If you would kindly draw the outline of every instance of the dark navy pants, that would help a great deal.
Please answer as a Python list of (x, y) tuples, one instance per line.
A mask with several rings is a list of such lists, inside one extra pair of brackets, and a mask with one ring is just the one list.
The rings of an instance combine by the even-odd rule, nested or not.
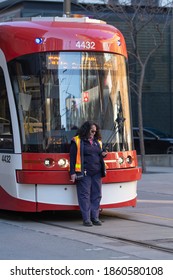
[(82, 215), (83, 220), (85, 221), (93, 219), (97, 219), (99, 218), (99, 214), (101, 197), (101, 184), (102, 186), (101, 179), (101, 173), (91, 176), (90, 175), (84, 176), (81, 180), (77, 181), (77, 192), (79, 205)]

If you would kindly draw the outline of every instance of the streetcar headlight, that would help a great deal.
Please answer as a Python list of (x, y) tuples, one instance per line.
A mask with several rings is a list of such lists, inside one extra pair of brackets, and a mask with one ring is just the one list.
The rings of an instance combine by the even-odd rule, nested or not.
[(130, 155), (126, 158), (126, 162), (129, 164), (131, 164), (133, 160), (131, 156)]
[(66, 167), (70, 164), (69, 163), (67, 159), (62, 158), (58, 160), (58, 163), (59, 167), (65, 168)]
[(35, 38), (35, 43), (38, 44), (42, 44), (43, 43), (43, 39), (38, 37), (39, 38)]
[(53, 159), (49, 158), (48, 158), (44, 160), (44, 165), (47, 167), (51, 167), (55, 165), (55, 161)]
[(118, 160), (118, 163), (121, 164), (124, 162), (124, 158), (122, 157), (121, 156)]

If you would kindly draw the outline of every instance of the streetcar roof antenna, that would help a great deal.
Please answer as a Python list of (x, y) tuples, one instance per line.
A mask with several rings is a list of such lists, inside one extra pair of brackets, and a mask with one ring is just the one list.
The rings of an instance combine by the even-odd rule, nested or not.
[(64, 0), (63, 5), (63, 17), (70, 17), (71, 13), (71, 0)]

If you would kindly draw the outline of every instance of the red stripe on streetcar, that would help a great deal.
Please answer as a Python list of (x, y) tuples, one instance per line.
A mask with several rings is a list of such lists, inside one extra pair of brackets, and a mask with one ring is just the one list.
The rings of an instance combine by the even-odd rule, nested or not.
[(0, 209), (7, 209), (13, 211), (19, 211), (32, 212), (36, 212), (37, 207), (37, 203), (34, 201), (30, 201), (24, 200), (17, 198), (14, 197), (9, 194), (1, 187), (0, 188)]
[[(32, 170), (34, 171), (26, 170), (18, 170), (16, 171), (17, 183), (24, 184), (54, 184), (71, 185), (70, 176), (68, 171), (51, 171), (53, 170), (45, 171), (38, 171)], [(133, 168), (129, 169), (108, 170), (106, 176), (103, 180), (103, 183), (112, 183), (123, 182), (136, 181), (140, 179), (141, 177), (141, 169), (139, 168)]]

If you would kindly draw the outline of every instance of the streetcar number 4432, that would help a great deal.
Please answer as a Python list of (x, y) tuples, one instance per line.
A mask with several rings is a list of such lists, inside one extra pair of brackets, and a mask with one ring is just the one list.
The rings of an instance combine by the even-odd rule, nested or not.
[(95, 49), (95, 42), (93, 41), (77, 41), (76, 43), (76, 47), (80, 49), (82, 48), (85, 49)]
[(11, 161), (11, 156), (9, 155), (2, 155), (2, 162), (10, 163)]

